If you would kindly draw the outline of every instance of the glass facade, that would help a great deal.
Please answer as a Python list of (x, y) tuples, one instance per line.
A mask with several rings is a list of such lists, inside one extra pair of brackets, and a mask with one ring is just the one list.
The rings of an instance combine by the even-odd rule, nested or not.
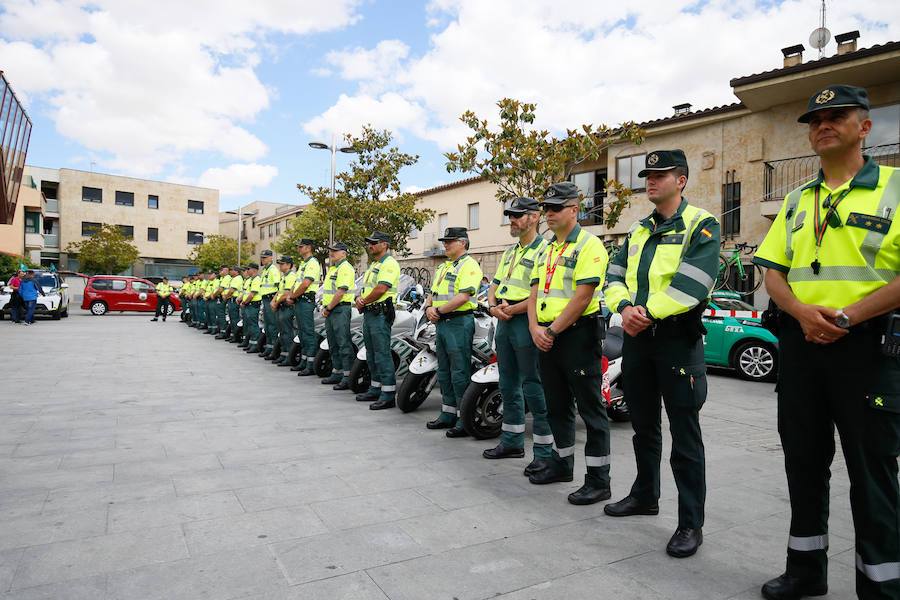
[(0, 223), (12, 224), (22, 179), (32, 126), (31, 120), (25, 112), (1, 71), (0, 74), (0, 171), (5, 185), (0, 185)]

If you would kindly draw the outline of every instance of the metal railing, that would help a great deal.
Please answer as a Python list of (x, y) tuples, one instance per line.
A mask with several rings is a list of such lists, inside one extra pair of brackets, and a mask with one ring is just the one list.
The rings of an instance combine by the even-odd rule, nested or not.
[[(819, 157), (815, 155), (804, 156), (764, 162), (764, 186), (765, 192), (764, 201), (776, 200), (781, 201), (787, 193), (806, 182), (814, 179), (820, 167)], [(869, 147), (863, 150), (865, 154), (872, 157), (881, 165), (896, 167), (900, 165), (900, 145), (896, 143)]]
[(59, 199), (50, 199), (46, 199), (46, 204), (45, 208), (46, 212), (59, 213)]
[(45, 248), (59, 248), (59, 234), (47, 234), (43, 234), (44, 244)]

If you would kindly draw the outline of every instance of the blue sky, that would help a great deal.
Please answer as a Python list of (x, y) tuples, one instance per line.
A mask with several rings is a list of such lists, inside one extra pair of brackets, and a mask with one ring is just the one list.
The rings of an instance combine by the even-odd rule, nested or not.
[[(735, 101), (728, 79), (780, 66), (780, 48), (803, 42), (818, 24), (818, 0), (738, 0), (607, 2), (579, 0), (435, 0), (431, 2), (368, 0), (235, 1), (227, 0), (0, 0), (0, 67), (25, 102), (34, 124), (28, 164), (100, 171), (213, 186), (221, 189), (221, 208), (230, 209), (253, 200), (302, 203), (294, 184), (328, 185), (329, 154), (307, 148), (308, 141), (330, 138), (330, 132), (356, 132), (365, 122), (392, 130), (401, 149), (421, 156), (419, 164), (402, 172), (403, 187), (414, 191), (463, 177), (446, 172), (442, 156), (467, 134), (456, 118), (467, 108), (493, 118), (493, 103), (505, 96), (538, 102), (539, 125), (558, 132), (587, 122), (612, 124), (668, 116), (676, 103), (691, 102), (696, 109)], [(859, 28), (862, 47), (900, 38), (900, 4), (863, 0), (853, 2), (828, 2), (829, 27), (834, 34)], [(339, 168), (351, 159), (339, 154)]]

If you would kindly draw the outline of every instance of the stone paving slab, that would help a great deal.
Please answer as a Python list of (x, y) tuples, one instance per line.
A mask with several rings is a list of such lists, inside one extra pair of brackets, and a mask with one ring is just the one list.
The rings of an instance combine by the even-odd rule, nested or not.
[[(758, 598), (759, 585), (782, 570), (789, 515), (772, 384), (747, 384), (722, 371), (710, 376), (710, 397), (701, 414), (708, 461), (708, 502), (704, 544), (696, 557), (679, 561), (666, 556), (663, 549), (677, 522), (676, 489), (664, 459), (660, 516), (608, 519), (599, 505), (575, 507), (565, 497), (582, 483), (583, 457), (576, 454), (576, 477), (573, 483), (532, 487), (520, 473), (529, 459), (486, 461), (479, 454), (496, 441), (450, 440), (423, 427), (440, 409), (436, 393), (417, 412), (369, 411), (348, 393), (338, 393), (174, 322), (152, 323), (143, 315), (90, 316), (75, 310), (69, 319), (23, 327), (0, 322), (0, 339), (18, 358), (0, 364), (4, 393), (0, 405), (0, 600), (140, 600), (144, 599), (345, 600), (453, 599), (566, 600), (601, 596), (629, 600)], [(838, 452), (832, 482), (830, 598), (853, 598), (853, 535), (846, 470)], [(626, 495), (635, 471), (629, 424), (612, 425), (612, 482), (614, 499)], [(46, 347), (61, 348), (65, 357), (46, 370)], [(31, 394), (37, 380), (45, 393)]]

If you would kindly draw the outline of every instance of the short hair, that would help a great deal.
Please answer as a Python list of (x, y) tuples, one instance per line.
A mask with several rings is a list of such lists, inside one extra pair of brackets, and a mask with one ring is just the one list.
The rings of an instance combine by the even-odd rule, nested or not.
[[(679, 177), (684, 176), (688, 180), (689, 174), (688, 169), (682, 166), (677, 166), (671, 170), (671, 172), (677, 180)], [(685, 184), (686, 188), (687, 180)]]

